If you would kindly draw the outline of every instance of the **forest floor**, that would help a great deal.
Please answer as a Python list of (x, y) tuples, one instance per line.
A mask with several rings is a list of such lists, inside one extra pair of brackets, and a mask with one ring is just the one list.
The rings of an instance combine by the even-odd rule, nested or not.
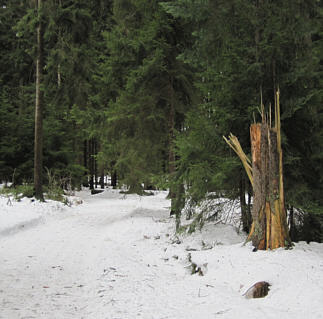
[[(232, 225), (208, 224), (203, 230), (191, 235), (174, 236), (174, 219), (169, 218), (169, 204), (165, 192), (156, 192), (154, 196), (121, 195), (117, 190), (110, 189), (93, 197), (84, 191), (76, 194), (84, 203), (70, 207), (51, 201), (40, 203), (26, 198), (19, 202), (0, 196), (0, 319), (29, 319), (33, 318), (64, 319), (76, 318), (93, 319), (202, 319), (217, 318), (226, 319), (277, 318), (310, 319), (323, 318), (323, 244), (300, 242), (292, 250), (278, 249), (274, 251), (263, 251), (253, 252), (250, 244), (244, 245), (245, 236), (238, 233)], [(254, 282), (266, 280), (271, 284), (268, 296), (261, 299), (246, 299), (243, 295)], [(200, 268), (204, 275), (192, 274), (192, 261)]]

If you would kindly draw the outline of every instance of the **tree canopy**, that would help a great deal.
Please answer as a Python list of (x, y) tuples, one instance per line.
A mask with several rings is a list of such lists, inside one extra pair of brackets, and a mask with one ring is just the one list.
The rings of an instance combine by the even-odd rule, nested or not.
[(280, 90), (282, 140), (286, 202), (287, 209), (317, 214), (323, 211), (323, 126), (322, 55), (323, 49), (322, 34), (323, 2), (315, 0), (255, 1), (237, 0), (224, 1), (200, 0), (149, 1), (139, 0), (105, 1), (45, 0), (39, 16), (33, 1), (1, 1), (0, 12), (0, 137), (0, 181), (13, 181), (15, 185), (33, 181), (34, 113), (37, 47), (36, 29), (40, 18), (43, 24), (43, 82), (41, 88), (44, 98), (44, 120), (43, 129), (44, 151), (43, 173), (46, 185), (48, 181), (48, 171), (76, 187), (97, 183), (104, 175), (117, 176), (120, 186), (125, 185), (130, 192), (143, 193), (146, 187), (169, 188), (175, 211), (181, 213), (182, 197), (197, 205), (210, 194), (240, 199), (243, 214), (248, 214), (244, 197), (251, 189), (246, 175), (239, 161), (226, 145), (222, 137), (232, 133), (238, 136), (243, 149), (250, 155), (249, 125), (259, 119), (259, 110), (262, 102), (268, 115), (273, 105), (276, 90)]

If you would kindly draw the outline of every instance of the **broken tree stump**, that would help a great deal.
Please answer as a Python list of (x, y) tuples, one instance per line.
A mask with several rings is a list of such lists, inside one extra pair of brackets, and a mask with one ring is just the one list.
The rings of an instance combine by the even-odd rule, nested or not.
[(281, 196), (280, 183), (280, 169), (279, 160), (280, 156), (278, 152), (277, 143), (277, 132), (274, 128), (270, 128), (267, 122), (250, 125), (250, 129), (252, 156), (253, 190), (254, 194), (254, 201), (252, 211), (253, 224), (248, 239), (252, 241), (253, 245), (258, 249), (262, 250), (267, 249), (273, 249), (286, 246), (286, 242), (289, 242), (289, 237), (287, 229), (286, 214), (283, 199)]
[(275, 97), (275, 127), (271, 127), (271, 114), (265, 115), (264, 108), (262, 104), (262, 123), (255, 123), (251, 125), (250, 130), (252, 160), (250, 160), (243, 151), (238, 140), (234, 135), (230, 134), (229, 139), (224, 138), (227, 143), (237, 154), (241, 160), (248, 176), (253, 187), (254, 201), (252, 211), (252, 217), (253, 221), (249, 235), (247, 240), (251, 240), (256, 250), (275, 249), (279, 247), (283, 247), (290, 246), (291, 243), (288, 231), (286, 213), (284, 202), (283, 175), (283, 167), (281, 141), (280, 118), (279, 91), (277, 91)]

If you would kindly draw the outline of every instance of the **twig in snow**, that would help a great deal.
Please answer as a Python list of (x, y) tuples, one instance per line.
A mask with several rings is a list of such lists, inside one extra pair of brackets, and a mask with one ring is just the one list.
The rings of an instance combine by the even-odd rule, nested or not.
[(231, 310), (231, 308), (228, 309), (219, 311), (214, 314), (216, 315), (221, 315)]
[(10, 196), (8, 196), (8, 198), (7, 205), (12, 206), (13, 206)]

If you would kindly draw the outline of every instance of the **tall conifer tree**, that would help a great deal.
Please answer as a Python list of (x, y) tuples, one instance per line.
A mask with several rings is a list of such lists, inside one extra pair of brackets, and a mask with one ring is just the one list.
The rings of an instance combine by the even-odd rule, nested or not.
[(42, 0), (37, 0), (36, 5), (38, 21), (37, 26), (37, 46), (36, 69), (36, 86), (35, 109), (35, 129), (34, 152), (34, 179), (35, 197), (38, 199), (43, 200), (42, 180), (43, 160), (43, 94), (43, 87), (42, 89), (43, 81), (43, 25), (42, 4)]

